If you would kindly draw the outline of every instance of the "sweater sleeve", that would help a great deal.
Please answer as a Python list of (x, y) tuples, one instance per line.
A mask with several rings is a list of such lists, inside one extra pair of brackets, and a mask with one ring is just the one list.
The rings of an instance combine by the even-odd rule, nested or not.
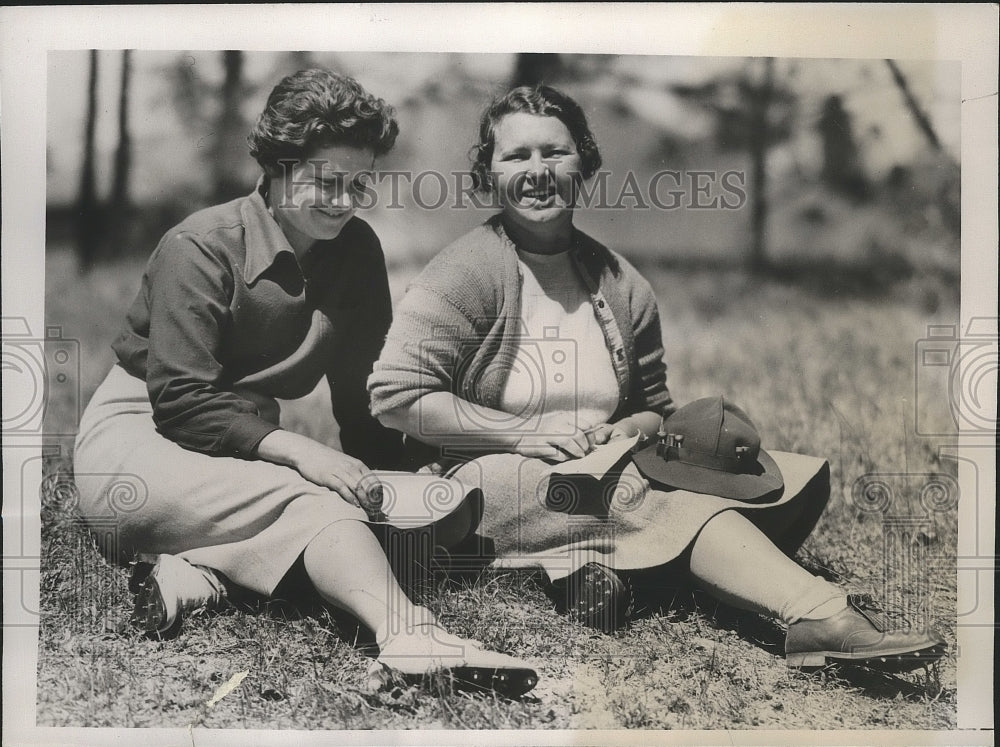
[(415, 284), (410, 287), (398, 308), (381, 354), (368, 381), (372, 412), (376, 416), (401, 407), (409, 406), (428, 393), (439, 391), (456, 392), (456, 382), (465, 356), (472, 356), (480, 347), (473, 320), (438, 291), (421, 284)]
[(339, 356), (327, 376), (330, 388), (333, 414), (340, 428), (340, 439), (344, 452), (361, 460), (368, 466), (375, 469), (391, 469), (397, 467), (402, 454), (402, 434), (381, 425), (371, 413), (366, 381), (379, 354), (392, 320), (391, 299), (383, 252), (373, 232), (360, 275), (364, 290), (364, 301), (357, 316), (352, 336), (350, 354)]
[(631, 311), (636, 360), (636, 366), (633, 384), (633, 401), (637, 403), (637, 408), (658, 412), (665, 416), (677, 409), (667, 387), (661, 324), (655, 295), (649, 282), (631, 267), (634, 274), (634, 288), (631, 299)]
[(233, 285), (230, 267), (192, 235), (181, 233), (166, 238), (150, 262), (148, 273), (149, 299), (149, 336), (146, 380), (156, 426), (163, 435), (187, 448), (216, 455), (254, 456), (261, 439), (279, 427), (262, 417), (256, 404), (226, 389), (223, 364), (221, 360), (221, 338), (231, 321), (229, 306)]

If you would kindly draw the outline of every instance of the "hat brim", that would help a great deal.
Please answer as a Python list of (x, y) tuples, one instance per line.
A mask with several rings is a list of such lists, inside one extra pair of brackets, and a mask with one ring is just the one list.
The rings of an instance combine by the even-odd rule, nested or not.
[(760, 449), (756, 466), (752, 473), (731, 473), (690, 464), (676, 460), (665, 460), (657, 454), (657, 445), (653, 444), (633, 455), (633, 461), (645, 478), (662, 486), (747, 502), (764, 503), (776, 500), (782, 496), (784, 485), (780, 470), (766, 450)]

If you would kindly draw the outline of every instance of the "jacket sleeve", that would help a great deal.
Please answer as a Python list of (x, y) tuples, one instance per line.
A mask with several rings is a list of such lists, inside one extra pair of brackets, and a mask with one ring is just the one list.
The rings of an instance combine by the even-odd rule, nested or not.
[(676, 408), (667, 386), (661, 324), (655, 295), (649, 282), (630, 266), (633, 283), (633, 288), (630, 301), (636, 361), (635, 373), (632, 386), (632, 398), (638, 408), (658, 412), (665, 416), (670, 415)]
[(221, 360), (222, 339), (231, 321), (229, 305), (233, 290), (232, 272), (227, 263), (189, 234), (180, 233), (166, 237), (152, 258), (147, 272), (149, 292), (149, 336), (146, 380), (155, 424), (163, 435), (187, 448), (211, 454), (253, 457), (262, 438), (279, 427), (262, 417), (256, 404), (226, 389), (223, 364)]
[(327, 376), (330, 388), (333, 414), (340, 428), (340, 439), (344, 452), (361, 460), (368, 466), (375, 469), (388, 469), (397, 468), (402, 457), (402, 434), (380, 424), (371, 413), (369, 395), (366, 386), (367, 379), (381, 350), (392, 320), (391, 299), (384, 259), (377, 237), (372, 232), (360, 273), (359, 281), (364, 287), (363, 299), (353, 326), (349, 350), (338, 356)]

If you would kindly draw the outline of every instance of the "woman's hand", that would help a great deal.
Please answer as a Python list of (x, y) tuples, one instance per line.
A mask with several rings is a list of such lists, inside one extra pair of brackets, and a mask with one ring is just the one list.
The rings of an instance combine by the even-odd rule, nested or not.
[(627, 431), (635, 429), (628, 429), (627, 424), (623, 427), (622, 423), (615, 424), (609, 423), (604, 423), (587, 430), (593, 445), (600, 445), (630, 437), (635, 434)]
[(561, 462), (570, 459), (583, 457), (591, 450), (592, 444), (586, 433), (577, 426), (575, 417), (570, 413), (555, 412), (543, 415), (537, 421), (537, 426), (533, 425), (531, 432), (520, 435), (510, 450), (526, 456)]
[[(646, 439), (656, 434), (660, 421), (660, 414), (652, 412), (635, 413), (615, 423), (606, 423), (584, 431), (579, 428), (572, 413), (552, 413), (520, 423), (513, 423), (514, 416), (461, 399), (449, 392), (438, 391), (428, 393), (409, 405), (382, 413), (378, 418), (383, 425), (411, 435), (428, 444), (453, 447), (460, 444), (555, 461), (584, 457), (594, 446), (641, 433)], [(489, 422), (505, 424), (494, 430), (482, 425)]]
[(315, 484), (337, 493), (344, 500), (353, 505), (360, 506), (371, 516), (379, 513), (382, 503), (382, 486), (375, 474), (361, 461), (307, 437), (279, 429), (267, 435), (258, 446), (258, 456), (263, 459), (295, 468), (304, 478)]
[(314, 441), (315, 446), (301, 452), (296, 456), (294, 466), (301, 475), (309, 481), (338, 493), (343, 499), (349, 503), (363, 507), (369, 502), (368, 493), (376, 489), (381, 490), (381, 486), (377, 478), (364, 463), (348, 455)]
[(636, 435), (640, 435), (642, 440), (652, 438), (658, 430), (661, 421), (661, 417), (658, 413), (646, 411), (633, 414), (614, 423), (607, 423), (599, 425), (589, 431), (593, 444), (598, 445), (625, 438), (630, 438)]

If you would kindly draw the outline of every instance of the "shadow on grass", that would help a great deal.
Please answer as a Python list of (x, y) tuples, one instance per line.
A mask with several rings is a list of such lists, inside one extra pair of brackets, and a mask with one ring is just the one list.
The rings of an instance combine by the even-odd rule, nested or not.
[(936, 663), (927, 666), (920, 680), (912, 682), (896, 675), (859, 667), (839, 667), (832, 665), (808, 676), (818, 676), (836, 680), (853, 689), (868, 698), (880, 700), (904, 699), (913, 702), (924, 702), (928, 696), (936, 698), (943, 693)]
[[(636, 608), (633, 621), (661, 615), (678, 622), (700, 617), (722, 630), (731, 632), (775, 657), (784, 660), (784, 628), (772, 619), (726, 605), (685, 582), (683, 572), (675, 567), (667, 567), (634, 572), (632, 582)], [(924, 666), (923, 676), (915, 682), (890, 673), (857, 666), (830, 665), (816, 670), (796, 670), (801, 677), (817, 678), (823, 682), (837, 682), (871, 699), (884, 700), (901, 698), (916, 702), (924, 702), (928, 696), (937, 698), (942, 691), (937, 663)], [(830, 571), (830, 580), (838, 580), (838, 575)], [(817, 565), (820, 570), (830, 570)], [(808, 564), (802, 564), (815, 572)]]

